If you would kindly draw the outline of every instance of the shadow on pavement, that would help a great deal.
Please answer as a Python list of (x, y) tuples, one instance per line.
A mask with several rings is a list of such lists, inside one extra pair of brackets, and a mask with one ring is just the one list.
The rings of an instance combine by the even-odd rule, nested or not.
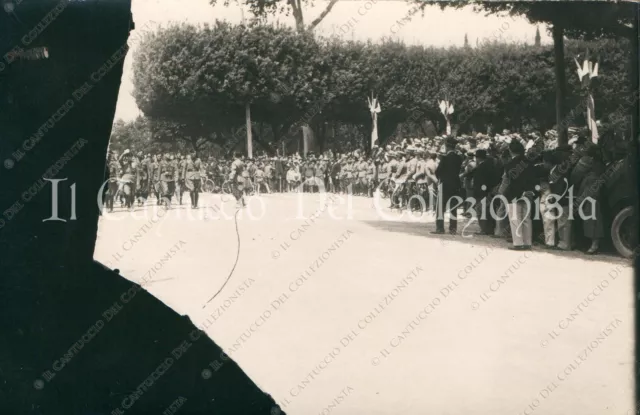
[[(474, 234), (480, 231), (478, 224), (476, 223), (467, 224), (468, 220), (461, 217), (458, 221), (458, 230), (455, 236), (447, 234), (441, 235), (432, 234), (429, 232), (435, 231), (435, 222), (427, 223), (407, 221), (363, 221), (361, 222), (378, 229), (391, 232), (398, 232), (438, 240), (444, 245), (452, 242), (483, 246), (492, 246), (506, 250), (511, 244), (504, 238), (497, 238), (481, 235)], [(574, 259), (580, 259), (588, 261), (607, 262), (614, 264), (622, 264), (631, 266), (628, 260), (608, 251), (594, 255), (588, 255), (578, 250), (568, 251), (556, 251), (548, 250), (543, 248), (544, 244), (540, 241), (539, 237), (534, 236), (534, 244), (533, 251), (538, 252), (547, 253), (555, 256)], [(448, 221), (445, 221), (445, 228), (448, 228)]]

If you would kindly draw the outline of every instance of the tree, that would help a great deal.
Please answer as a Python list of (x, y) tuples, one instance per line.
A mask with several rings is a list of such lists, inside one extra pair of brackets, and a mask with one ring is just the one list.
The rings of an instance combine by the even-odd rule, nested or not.
[(148, 122), (146, 118), (139, 116), (134, 121), (126, 122), (121, 119), (116, 120), (113, 124), (110, 141), (110, 150), (117, 151), (121, 154), (126, 149), (135, 152), (142, 151), (146, 151), (152, 146), (151, 135)]
[[(246, 130), (243, 106), (249, 101), (252, 112), (252, 130), (256, 143), (270, 153), (284, 143), (299, 140), (300, 125), (314, 126), (319, 147), (323, 149), (334, 130), (357, 132), (358, 140), (370, 133), (371, 121), (366, 100), (373, 92), (379, 99), (383, 110), (379, 119), (379, 137), (382, 142), (394, 136), (399, 124), (406, 122), (419, 128), (427, 123), (444, 125), (437, 103), (446, 97), (455, 104), (454, 125), (460, 132), (492, 123), (496, 128), (520, 129), (526, 124), (542, 130), (552, 128), (556, 121), (554, 107), (549, 105), (556, 93), (554, 85), (554, 51), (552, 47), (486, 42), (475, 48), (410, 46), (390, 40), (381, 43), (344, 41), (337, 38), (317, 38), (307, 32), (301, 34), (290, 28), (261, 25), (232, 25), (220, 23), (212, 27), (180, 25), (163, 28), (143, 39), (143, 50), (134, 57), (134, 95), (139, 107), (151, 122), (154, 142), (183, 143), (189, 151), (200, 150), (209, 142), (228, 151), (243, 146)], [(601, 56), (601, 69), (607, 75), (598, 81), (594, 93), (601, 120), (618, 111), (618, 95), (629, 91), (624, 59), (629, 44), (618, 40), (605, 39), (597, 41), (567, 40), (565, 66), (573, 67), (573, 57), (587, 49)], [(581, 92), (577, 77), (568, 77), (566, 99), (571, 108), (577, 107)], [(569, 112), (567, 116), (574, 122), (582, 121), (582, 115)], [(173, 123), (170, 127), (163, 127), (163, 123)], [(340, 137), (348, 141), (354, 137)]]
[[(249, 6), (251, 13), (258, 18), (264, 18), (269, 14), (273, 15), (281, 13), (289, 14), (290, 13), (294, 16), (296, 29), (298, 33), (310, 32), (323, 20), (334, 7), (338, 0), (330, 0), (325, 9), (309, 24), (305, 25), (303, 9), (303, 5), (314, 5), (313, 0), (244, 0), (244, 3)], [(216, 5), (221, 0), (210, 0), (210, 5)], [(230, 0), (224, 0), (224, 5), (227, 6), (230, 4)], [(304, 123), (300, 126), (311, 127), (308, 123)]]
[(532, 23), (546, 22), (552, 25), (551, 29), (554, 42), (556, 85), (556, 123), (558, 130), (558, 144), (567, 144), (566, 115), (566, 68), (564, 52), (564, 37), (587, 39), (595, 39), (607, 36), (621, 37), (631, 39), (635, 34), (632, 25), (636, 6), (631, 3), (600, 3), (590, 2), (588, 5), (564, 2), (524, 3), (512, 2), (499, 4), (493, 3), (483, 3), (481, 7), (492, 13), (507, 12), (512, 15), (523, 15)]
[(200, 153), (211, 140), (207, 136), (203, 136), (191, 129), (189, 125), (180, 123), (173, 120), (158, 118), (150, 118), (148, 122), (151, 137), (154, 142), (168, 144), (172, 150), (178, 149), (183, 151)]
[(468, 36), (467, 33), (465, 33), (464, 40), (464, 47), (466, 48), (470, 47), (469, 46)]
[(182, 136), (196, 144), (205, 139), (224, 146), (226, 141), (238, 141), (238, 132), (245, 121), (245, 105), (250, 103), (253, 122), (269, 124), (278, 138), (311, 107), (327, 88), (327, 77), (330, 71), (312, 34), (306, 32), (301, 34), (287, 28), (259, 25), (246, 26), (218, 23), (212, 27), (206, 25), (202, 28), (185, 24), (169, 26), (146, 36), (134, 58), (134, 97), (140, 109), (148, 118), (176, 122)]
[[(636, 32), (633, 25), (636, 8), (635, 4), (628, 2), (590, 2), (586, 5), (581, 2), (524, 2), (515, 1), (502, 3), (496, 2), (475, 2), (473, 6), (476, 11), (482, 11), (492, 14), (507, 13), (513, 16), (524, 16), (532, 23), (550, 23), (554, 44), (556, 87), (556, 123), (558, 130), (558, 144), (567, 144), (567, 134), (565, 118), (566, 110), (566, 68), (564, 56), (564, 36), (588, 40), (609, 36), (633, 39)], [(448, 2), (443, 2), (427, 0), (413, 0), (420, 2), (424, 8), (427, 4), (438, 4), (442, 7), (463, 7), (468, 6), (469, 2), (461, 0), (455, 0)], [(632, 65), (636, 64), (638, 51), (632, 47), (630, 57)], [(636, 111), (632, 111), (633, 116), (637, 117)]]
[(538, 25), (536, 28), (536, 31), (534, 43), (535, 46), (540, 46), (541, 44), (541, 37)]
[[(330, 0), (325, 9), (309, 24), (305, 25), (303, 9), (303, 5), (313, 5), (313, 0), (243, 0), (245, 5), (248, 5), (251, 12), (254, 16), (261, 18), (265, 17), (270, 14), (274, 15), (279, 13), (283, 13), (287, 15), (292, 14), (295, 20), (296, 29), (298, 32), (311, 31), (319, 24), (334, 7), (338, 0)], [(210, 0), (210, 4), (215, 6), (222, 0)], [(230, 0), (223, 0), (226, 7), (230, 4)]]

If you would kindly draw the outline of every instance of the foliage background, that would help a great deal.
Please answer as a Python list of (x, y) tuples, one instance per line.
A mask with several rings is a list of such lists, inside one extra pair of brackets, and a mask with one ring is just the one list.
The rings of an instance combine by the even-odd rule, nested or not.
[[(284, 147), (287, 152), (300, 150), (300, 124), (310, 124), (315, 132), (317, 150), (351, 148), (365, 145), (372, 126), (366, 99), (374, 93), (383, 107), (379, 119), (379, 134), (384, 141), (409, 136), (423, 136), (444, 132), (444, 119), (438, 110), (438, 101), (446, 97), (455, 104), (454, 129), (460, 133), (526, 129), (531, 128), (543, 132), (555, 126), (555, 93), (553, 53), (552, 46), (491, 42), (470, 46), (443, 48), (412, 46), (386, 39), (380, 43), (344, 41), (337, 38), (319, 38), (310, 33), (278, 26), (257, 24), (238, 25), (219, 22), (214, 25), (175, 24), (145, 35), (134, 57), (134, 97), (145, 117), (124, 125), (115, 124), (112, 142), (140, 149), (160, 145), (165, 149), (212, 152), (223, 155), (245, 146), (245, 105), (250, 103), (254, 146), (271, 154)], [(597, 117), (624, 132), (628, 127), (628, 117), (620, 116), (620, 96), (629, 93), (629, 45), (626, 40), (601, 39), (592, 41), (572, 40), (566, 42), (565, 60), (568, 109), (579, 107), (584, 98), (575, 69), (574, 57), (581, 61), (587, 50), (592, 58), (600, 58), (600, 74), (592, 85)], [(578, 110), (571, 124), (585, 125), (583, 110)]]

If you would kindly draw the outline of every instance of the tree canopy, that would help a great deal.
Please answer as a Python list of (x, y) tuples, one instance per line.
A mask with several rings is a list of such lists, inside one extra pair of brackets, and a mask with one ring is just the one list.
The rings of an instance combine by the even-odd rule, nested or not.
[[(398, 125), (409, 120), (416, 123), (430, 121), (444, 129), (444, 119), (438, 108), (438, 101), (446, 97), (455, 104), (454, 122), (460, 131), (483, 129), (488, 123), (497, 128), (519, 128), (528, 124), (542, 130), (550, 128), (556, 123), (552, 102), (555, 95), (554, 80), (554, 55), (552, 47), (486, 42), (478, 47), (439, 48), (407, 45), (390, 39), (379, 44), (319, 38), (287, 28), (256, 24), (234, 26), (224, 22), (211, 26), (173, 25), (146, 36), (134, 58), (134, 96), (140, 109), (154, 123), (172, 122), (172, 134), (196, 148), (206, 140), (222, 146), (231, 141), (244, 141), (237, 132), (245, 123), (244, 104), (250, 104), (258, 144), (266, 148), (296, 134), (298, 126), (305, 124), (320, 126), (333, 122), (355, 125), (364, 136), (369, 132), (371, 121), (366, 99), (373, 94), (379, 98), (382, 108), (379, 118), (380, 137), (384, 140), (392, 136)], [(567, 42), (565, 64), (568, 83), (568, 101), (571, 108), (579, 105), (582, 95), (573, 60), (587, 49), (601, 57), (601, 73), (593, 87), (597, 117), (604, 120), (610, 112), (619, 111), (615, 98), (629, 89), (627, 52), (628, 42), (610, 39), (589, 42), (581, 40)], [(580, 113), (574, 123), (584, 122)]]

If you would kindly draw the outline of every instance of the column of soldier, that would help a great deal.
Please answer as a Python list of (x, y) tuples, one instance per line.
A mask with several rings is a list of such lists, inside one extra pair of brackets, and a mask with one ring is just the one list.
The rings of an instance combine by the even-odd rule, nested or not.
[[(582, 196), (604, 172), (604, 164), (598, 147), (587, 140), (587, 131), (571, 128), (569, 145), (558, 147), (556, 130), (549, 131), (543, 136), (534, 132), (522, 135), (504, 130), (502, 134), (452, 137), (448, 136), (404, 140), (400, 143), (374, 148), (367, 154), (360, 150), (344, 153), (325, 152), (321, 154), (308, 153), (304, 158), (298, 154), (270, 157), (264, 154), (251, 160), (236, 153), (231, 160), (209, 157), (203, 160), (195, 154), (134, 154), (126, 149), (121, 156), (114, 152), (109, 155), (109, 178), (106, 196), (106, 208), (113, 212), (115, 201), (126, 209), (133, 209), (136, 203), (141, 206), (150, 198), (167, 207), (184, 202), (183, 194), (188, 192), (192, 209), (198, 207), (199, 194), (204, 191), (214, 193), (239, 191), (238, 202), (243, 194), (298, 192), (328, 192), (389, 199), (391, 209), (429, 211), (436, 214), (436, 234), (445, 233), (444, 218), (449, 218), (449, 234), (457, 234), (457, 219), (459, 215), (477, 221), (480, 229), (476, 234), (504, 237), (513, 242), (512, 250), (531, 250), (533, 234), (532, 218), (541, 219), (543, 227), (540, 238), (547, 249), (573, 250), (576, 231), (581, 231), (592, 243), (586, 253), (593, 254), (598, 252), (604, 233), (599, 194), (589, 194), (597, 203), (589, 205), (591, 219), (581, 220), (581, 229), (575, 229), (569, 206), (571, 197)], [(528, 203), (538, 211), (530, 211), (524, 202), (538, 199), (538, 203)], [(548, 194), (558, 196), (551, 204)], [(571, 185), (574, 195), (566, 193)]]

